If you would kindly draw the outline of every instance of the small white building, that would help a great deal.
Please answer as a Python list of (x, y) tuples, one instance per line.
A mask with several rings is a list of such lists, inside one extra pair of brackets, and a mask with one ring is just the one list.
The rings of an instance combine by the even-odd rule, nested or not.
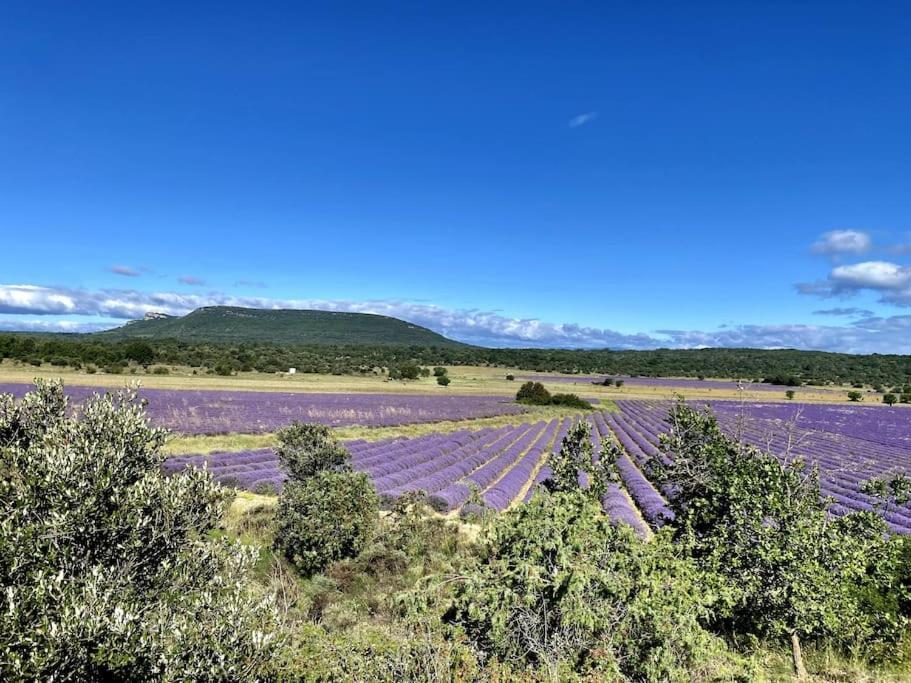
[(288, 369), (288, 374), (290, 375), (294, 375), (296, 372), (296, 368), (292, 367)]

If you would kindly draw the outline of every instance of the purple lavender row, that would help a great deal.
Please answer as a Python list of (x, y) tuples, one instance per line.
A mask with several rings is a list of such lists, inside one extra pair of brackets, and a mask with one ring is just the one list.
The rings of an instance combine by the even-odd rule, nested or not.
[[(626, 453), (617, 459), (617, 468), (625, 486), (651, 526), (661, 527), (665, 522), (674, 520), (674, 515), (664, 498), (647, 479)], [(641, 452), (636, 443), (631, 440), (614, 415), (607, 415), (605, 420), (626, 452)]]
[(472, 458), (480, 457), (505, 439), (511, 438), (515, 428), (506, 427), (496, 430), (488, 430), (476, 440), (429, 460), (425, 460), (419, 456), (408, 462), (402, 462), (400, 472), (373, 479), (378, 491), (394, 497), (409, 491), (424, 490), (429, 492), (431, 483), (460, 463)]
[(498, 454), (514, 442), (530, 429), (531, 425), (525, 424), (508, 430), (487, 448), (468, 453), (444, 467), (412, 481), (405, 486), (400, 486), (389, 489), (386, 493), (396, 497), (413, 490), (421, 490), (431, 494), (436, 493), (450, 484), (463, 478)]
[(499, 454), (467, 475), (461, 480), (448, 485), (433, 496), (441, 507), (444, 503), (447, 509), (454, 509), (459, 507), (467, 501), (471, 494), (472, 485), (479, 490), (483, 491), (496, 481), (504, 471), (518, 461), (537, 437), (542, 433), (545, 427), (545, 423), (539, 422)]
[(488, 507), (500, 511), (507, 509), (518, 497), (546, 453), (546, 449), (556, 435), (558, 424), (558, 420), (552, 420), (542, 432), (520, 460), (495, 484), (483, 494), (483, 500)]
[[(523, 502), (528, 502), (534, 494), (538, 487), (552, 475), (552, 471), (548, 464), (544, 464), (538, 472), (523, 499)], [(572, 423), (571, 418), (567, 417), (562, 420), (550, 451), (555, 452), (559, 451), (561, 445)]]
[(602, 499), (602, 507), (607, 515), (616, 522), (628, 524), (641, 536), (646, 536), (648, 532), (648, 526), (630, 502), (625, 492), (618, 483), (613, 482), (608, 485), (607, 491)]

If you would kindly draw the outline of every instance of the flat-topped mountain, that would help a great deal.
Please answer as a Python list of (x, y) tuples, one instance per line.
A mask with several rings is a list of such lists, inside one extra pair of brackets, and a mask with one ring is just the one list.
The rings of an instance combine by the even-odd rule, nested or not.
[(182, 317), (151, 313), (141, 320), (132, 321), (118, 328), (97, 333), (92, 336), (110, 339), (175, 339), (188, 341), (235, 342), (271, 342), (281, 344), (372, 345), (404, 345), (449, 347), (466, 345), (447, 338), (426, 328), (392, 317), (373, 314), (314, 310), (261, 309), (221, 306), (200, 308)]

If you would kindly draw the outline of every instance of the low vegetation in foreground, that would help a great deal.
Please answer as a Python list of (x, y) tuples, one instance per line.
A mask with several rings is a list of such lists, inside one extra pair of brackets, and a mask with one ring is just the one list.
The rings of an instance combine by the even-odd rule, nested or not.
[[(666, 444), (675, 459), (653, 465), (671, 491), (674, 522), (646, 538), (602, 512), (600, 495), (616, 476), (610, 450), (593, 463), (586, 426), (571, 429), (552, 465), (553, 474), (527, 503), (467, 524), (431, 513), (419, 493), (400, 498), (392, 509), (382, 513), (368, 479), (352, 471), (348, 454), (325, 428), (298, 424), (281, 433), (276, 450), (290, 477), (279, 499), (234, 494), (197, 469), (166, 476), (161, 471), (163, 432), (148, 426), (141, 407), (130, 392), (91, 399), (77, 416), (68, 412), (60, 385), (42, 384), (25, 398), (0, 397), (0, 561), (4, 604), (0, 614), (0, 680), (602, 681), (785, 681), (791, 673), (820, 680), (908, 680), (911, 546), (904, 536), (892, 535), (876, 512), (853, 512), (832, 520), (822, 506), (816, 473), (725, 437), (710, 414), (677, 405)], [(885, 484), (877, 489), (882, 496), (904, 495), (902, 486)]]

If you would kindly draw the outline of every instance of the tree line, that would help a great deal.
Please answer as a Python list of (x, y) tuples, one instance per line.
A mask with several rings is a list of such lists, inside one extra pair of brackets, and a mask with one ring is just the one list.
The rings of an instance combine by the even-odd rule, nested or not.
[(405, 365), (438, 366), (483, 365), (532, 371), (592, 375), (726, 377), (756, 381), (771, 381), (792, 386), (804, 384), (852, 384), (891, 387), (911, 384), (911, 355), (857, 355), (787, 349), (775, 350), (714, 348), (681, 350), (665, 349), (641, 351), (619, 350), (518, 349), (509, 348), (342, 345), (282, 345), (259, 343), (228, 344), (166, 340), (103, 341), (86, 335), (44, 335), (0, 334), (0, 357), (26, 363), (91, 368), (116, 372), (130, 364), (185, 366), (223, 375), (246, 371), (283, 372), (294, 366), (297, 372), (346, 375), (390, 372)]

